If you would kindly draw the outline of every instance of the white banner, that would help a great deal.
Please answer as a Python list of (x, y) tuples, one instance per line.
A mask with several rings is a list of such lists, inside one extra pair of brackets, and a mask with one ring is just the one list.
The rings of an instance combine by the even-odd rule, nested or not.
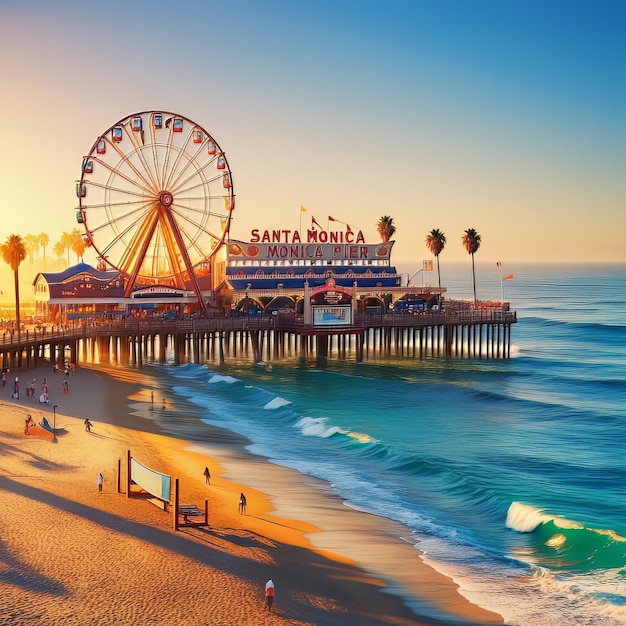
[(170, 504), (171, 492), (171, 477), (157, 472), (146, 467), (131, 457), (131, 481), (138, 485), (147, 492)]

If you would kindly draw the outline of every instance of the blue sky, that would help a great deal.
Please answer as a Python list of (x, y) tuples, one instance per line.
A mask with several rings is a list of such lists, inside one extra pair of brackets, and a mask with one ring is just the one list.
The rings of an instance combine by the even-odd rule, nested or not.
[(121, 119), (141, 110), (165, 110), (181, 113), (212, 133), (225, 150), (233, 172), (237, 201), (232, 236), (246, 240), (252, 228), (298, 228), (302, 205), (323, 224), (329, 214), (376, 239), (375, 223), (381, 215), (392, 215), (397, 226), (395, 260), (418, 265), (429, 256), (423, 242), (427, 232), (438, 227), (449, 239), (441, 262), (467, 259), (460, 242), (464, 229), (475, 228), (484, 240), (476, 258), (487, 261), (557, 260), (626, 261), (626, 97), (626, 3), (606, 1), (352, 1), (316, 2), (245, 0), (166, 3), (160, 0), (98, 3), (0, 0), (0, 110), (5, 127), (0, 145), (0, 191), (3, 201), (0, 236), (48, 231), (53, 241), (76, 225), (74, 188), (82, 158), (99, 134)]

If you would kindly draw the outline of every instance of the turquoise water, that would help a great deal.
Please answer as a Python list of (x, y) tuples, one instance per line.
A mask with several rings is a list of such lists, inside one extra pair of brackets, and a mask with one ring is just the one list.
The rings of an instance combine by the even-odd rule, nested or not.
[[(356, 364), (353, 360), (330, 360), (324, 369), (288, 361), (256, 366), (245, 360), (216, 365), (152, 366), (172, 378), (174, 391), (204, 408), (204, 421), (246, 435), (253, 443), (251, 450), (274, 461), (328, 481), (349, 505), (400, 521), (411, 529), (429, 564), (452, 576), (468, 599), (502, 614), (509, 623), (523, 626), (573, 624), (626, 625), (626, 266), (531, 265), (507, 268), (516, 278), (505, 283), (505, 295), (520, 318), (513, 331), (511, 360), (389, 359)], [(442, 278), (452, 297), (472, 297), (466, 268), (455, 268)], [(477, 290), (481, 299), (499, 299), (501, 286), (496, 270), (482, 280), (478, 265)]]

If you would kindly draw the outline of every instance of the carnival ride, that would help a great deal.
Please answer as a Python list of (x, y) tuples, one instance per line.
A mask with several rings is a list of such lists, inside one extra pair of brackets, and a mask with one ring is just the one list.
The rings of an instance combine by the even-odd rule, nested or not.
[(75, 183), (79, 202), (76, 217), (85, 230), (83, 237), (86, 246), (92, 246), (98, 254), (98, 270), (115, 269), (125, 277), (125, 297), (138, 287), (164, 287), (193, 290), (202, 309), (207, 310), (199, 278), (210, 273), (211, 260), (227, 237), (235, 199), (231, 172), (225, 154), (211, 134), (194, 122), (183, 116), (162, 111), (146, 111), (125, 117), (114, 124), (98, 137), (83, 160), (80, 179)]

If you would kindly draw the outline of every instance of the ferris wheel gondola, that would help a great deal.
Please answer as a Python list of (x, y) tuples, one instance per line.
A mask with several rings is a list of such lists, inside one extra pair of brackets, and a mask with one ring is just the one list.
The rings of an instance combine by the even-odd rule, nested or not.
[(213, 136), (198, 124), (181, 115), (159, 111), (148, 111), (131, 115), (115, 123), (99, 136), (83, 160), (80, 179), (75, 187), (79, 201), (76, 220), (84, 226), (86, 243), (94, 248), (99, 256), (99, 267), (115, 268), (126, 277), (126, 296), (137, 285), (168, 285), (183, 289), (191, 287), (196, 293), (202, 307), (206, 310), (197, 276), (198, 268), (207, 264), (223, 243), (228, 233), (234, 202), (232, 175), (226, 156)]

